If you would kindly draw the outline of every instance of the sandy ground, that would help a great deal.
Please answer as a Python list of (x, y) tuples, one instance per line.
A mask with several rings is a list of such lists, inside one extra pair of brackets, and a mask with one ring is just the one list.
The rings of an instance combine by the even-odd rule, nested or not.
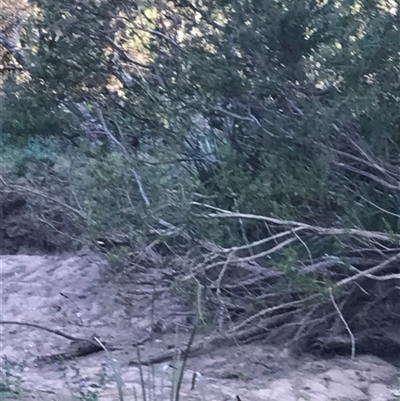
[[(79, 390), (88, 393), (91, 383), (103, 383), (97, 390), (101, 400), (118, 400), (116, 385), (113, 381), (112, 360), (116, 360), (121, 372), (126, 400), (134, 399), (134, 392), (141, 393), (139, 368), (128, 365), (136, 356), (135, 342), (146, 337), (153, 322), (162, 322), (162, 328), (141, 349), (143, 358), (166, 350), (177, 343), (177, 327), (182, 341), (187, 338), (186, 311), (179, 301), (161, 289), (154, 301), (154, 280), (159, 272), (148, 270), (125, 278), (123, 284), (107, 277), (105, 261), (89, 252), (80, 254), (51, 257), (20, 255), (0, 257), (1, 278), (1, 320), (37, 324), (76, 337), (90, 339), (95, 336), (118, 349), (107, 354), (102, 352), (78, 358), (72, 362), (38, 364), (36, 358), (62, 352), (69, 348), (71, 341), (60, 336), (32, 327), (4, 324), (0, 325), (0, 340), (3, 369), (11, 363), (25, 362), (19, 374), (28, 393), (21, 394), (18, 399), (68, 399)], [(393, 366), (373, 356), (359, 356), (353, 361), (346, 358), (319, 360), (306, 356), (296, 357), (286, 350), (262, 344), (247, 345), (215, 349), (201, 356), (189, 359), (183, 383), (181, 400), (199, 400), (203, 382), (207, 400), (225, 401), (237, 394), (241, 400), (318, 401), (392, 401), (400, 399), (400, 371)], [(149, 376), (145, 368), (145, 380), (155, 376), (155, 394), (161, 391), (161, 376), (165, 375), (165, 384), (174, 371), (165, 364), (155, 365)], [(200, 372), (203, 378), (191, 391), (193, 372)]]

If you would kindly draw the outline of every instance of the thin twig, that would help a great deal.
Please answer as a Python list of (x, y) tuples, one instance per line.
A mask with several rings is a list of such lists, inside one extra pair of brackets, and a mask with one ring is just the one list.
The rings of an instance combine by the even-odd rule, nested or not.
[(219, 306), (218, 322), (219, 326), (219, 331), (222, 332), (223, 330), (223, 323), (224, 313), (227, 309), (221, 296), (221, 283), (227, 269), (229, 265), (231, 258), (234, 254), (234, 252), (231, 252), (228, 256), (221, 271), (218, 276), (216, 283), (216, 289), (217, 287), (216, 295), (218, 300)]
[[(241, 263), (254, 261), (262, 257), (264, 257), (276, 252), (293, 242), (297, 240), (297, 238), (289, 238), (276, 246), (270, 249), (251, 256), (240, 258), (235, 259), (230, 262), (233, 264), (241, 264)], [(225, 264), (225, 261), (218, 261), (207, 266), (202, 270), (206, 271), (218, 266)], [(183, 281), (187, 281), (195, 276), (196, 272), (192, 272), (191, 274), (186, 276), (181, 279)], [(197, 272), (202, 269), (196, 268)]]
[(332, 302), (340, 318), (349, 334), (351, 341), (351, 359), (354, 359), (356, 350), (355, 345), (355, 338), (349, 326), (339, 308), (335, 300), (333, 295), (332, 288), (329, 288), (329, 294)]
[[(110, 130), (109, 130), (107, 126), (102, 112), (99, 106), (96, 103), (95, 107), (96, 113), (100, 122), (102, 125), (105, 132), (111, 141), (117, 145), (121, 149), (126, 160), (129, 162), (128, 157), (129, 153), (125, 147), (121, 142), (117, 140)], [(149, 207), (150, 203), (149, 199), (146, 194), (142, 182), (141, 177), (137, 173), (134, 168), (130, 167), (131, 172), (134, 174), (138, 187), (140, 193), (147, 207)]]
[(191, 202), (192, 205), (205, 207), (220, 212), (218, 213), (211, 213), (205, 216), (207, 217), (214, 218), (244, 218), (258, 220), (278, 225), (299, 227), (325, 235), (353, 235), (371, 239), (387, 241), (393, 242), (395, 240), (400, 240), (400, 234), (386, 234), (381, 232), (369, 231), (358, 229), (347, 228), (343, 229), (333, 228), (326, 228), (318, 226), (314, 226), (307, 224), (289, 220), (283, 220), (259, 215), (239, 213), (232, 212), (209, 205), (196, 202)]
[(357, 280), (368, 275), (374, 274), (386, 268), (390, 264), (395, 261), (400, 260), (400, 252), (392, 257), (381, 263), (375, 266), (364, 271), (362, 271), (355, 275), (344, 279), (340, 281), (336, 284), (337, 287), (341, 287), (349, 283)]
[(267, 314), (268, 313), (276, 312), (276, 311), (287, 308), (291, 308), (299, 306), (303, 304), (308, 301), (315, 299), (319, 294), (317, 294), (308, 297), (302, 300), (296, 301), (291, 302), (279, 305), (273, 307), (267, 308), (251, 316), (233, 328), (228, 331), (228, 334), (237, 331), (253, 321), (254, 320)]
[[(34, 194), (42, 197), (50, 201), (57, 203), (63, 207), (71, 211), (83, 219), (85, 219), (86, 218), (84, 214), (78, 210), (56, 198), (54, 198), (44, 193), (31, 188), (13, 184), (8, 184), (0, 175), (0, 180), (2, 181), (5, 186), (17, 192), (26, 192)], [(5, 191), (0, 191), (0, 192), (4, 192)]]
[(64, 333), (58, 330), (48, 328), (37, 324), (31, 323), (12, 321), (0, 321), (0, 325), (13, 325), (26, 326), (35, 328), (46, 331), (65, 338), (74, 341), (76, 341), (94, 343), (93, 340), (91, 340), (75, 337)]

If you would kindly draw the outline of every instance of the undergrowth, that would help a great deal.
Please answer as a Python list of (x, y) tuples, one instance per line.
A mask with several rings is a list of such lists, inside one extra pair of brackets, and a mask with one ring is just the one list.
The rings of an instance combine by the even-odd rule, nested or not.
[[(156, 401), (179, 401), (182, 389), (183, 376), (186, 368), (187, 352), (183, 354), (177, 353), (173, 361), (169, 364), (165, 364), (161, 367), (138, 365), (140, 381), (140, 386), (127, 387), (124, 383), (120, 364), (106, 350), (106, 356), (101, 362), (101, 366), (96, 374), (89, 376), (83, 372), (75, 362), (62, 361), (55, 363), (53, 367), (60, 373), (60, 379), (70, 395), (70, 400), (83, 401), (101, 401), (103, 390), (115, 387), (117, 391), (119, 401), (129, 400)], [(0, 400), (22, 400), (35, 394), (35, 389), (29, 389), (23, 379), (24, 364), (19, 364), (4, 358), (0, 370)], [(205, 383), (202, 375), (198, 372), (192, 372), (191, 391), (197, 390), (201, 401), (207, 401)], [(185, 350), (190, 350), (190, 345), (193, 340), (193, 334)], [(140, 351), (138, 346), (137, 351), (138, 360), (141, 360)]]

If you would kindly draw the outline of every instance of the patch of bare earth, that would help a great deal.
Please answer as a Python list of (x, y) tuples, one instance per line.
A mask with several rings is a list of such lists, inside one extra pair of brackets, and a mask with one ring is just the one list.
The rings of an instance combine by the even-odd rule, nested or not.
[[(186, 323), (188, 312), (169, 292), (153, 287), (158, 271), (139, 272), (123, 283), (107, 278), (104, 260), (88, 252), (74, 256), (68, 255), (53, 257), (14, 255), (1, 255), (1, 321), (14, 321), (40, 325), (62, 334), (91, 341), (95, 335), (108, 345), (111, 357), (119, 362), (127, 399), (133, 399), (133, 388), (140, 395), (140, 377), (138, 368), (129, 363), (136, 358), (135, 342), (141, 341), (142, 359), (168, 350), (177, 343), (177, 330), (181, 341), (187, 341), (190, 328)], [(191, 390), (192, 371), (200, 372), (205, 377), (207, 400), (227, 400), (235, 393), (243, 400), (270, 400), (289, 401), (293, 400), (380, 401), (396, 400), (399, 388), (399, 369), (375, 357), (361, 356), (352, 361), (348, 359), (316, 360), (310, 357), (296, 357), (285, 350), (264, 345), (252, 344), (206, 350), (200, 355), (189, 359), (182, 390), (182, 399), (200, 400), (199, 389)], [(102, 351), (90, 352), (69, 362), (59, 363), (52, 359), (52, 355), (60, 354), (67, 358), (76, 352), (76, 343), (60, 335), (30, 326), (1, 324), (1, 355), (12, 361), (27, 363), (22, 374), (24, 387), (30, 390), (28, 398), (45, 399), (71, 399), (68, 383), (73, 387), (75, 371), (79, 369), (79, 375), (89, 382), (110, 369), (110, 358)], [(100, 400), (117, 400), (116, 383), (106, 382), (100, 390)], [(155, 365), (156, 378), (160, 378), (164, 363)]]

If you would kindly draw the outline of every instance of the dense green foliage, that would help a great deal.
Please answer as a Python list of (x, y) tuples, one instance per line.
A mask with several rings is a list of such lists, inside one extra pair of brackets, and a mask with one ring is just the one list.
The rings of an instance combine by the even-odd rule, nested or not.
[[(189, 224), (196, 233), (196, 217), (189, 217), (187, 205), (195, 191), (210, 199), (211, 204), (229, 210), (294, 219), (319, 225), (336, 225), (394, 232), (400, 231), (398, 178), (400, 159), (399, 69), (400, 59), (399, 9), (385, 0), (335, 1), (215, 0), (139, 3), (132, 1), (31, 0), (32, 10), (20, 34), (26, 60), (24, 67), (30, 78), (20, 79), (26, 72), (9, 74), (3, 83), (4, 103), (2, 115), (4, 142), (27, 146), (34, 138), (57, 137), (65, 144), (66, 153), (60, 157), (79, 160), (83, 167), (75, 166), (72, 172), (82, 208), (95, 203), (96, 212), (90, 211), (94, 231), (127, 231), (143, 214), (171, 219), (174, 224)], [(203, 234), (226, 245), (233, 245), (244, 236), (249, 240), (257, 240), (266, 234), (265, 227), (248, 223), (241, 229), (234, 222), (227, 232), (211, 224)], [(101, 124), (97, 108), (104, 114), (104, 123), (124, 148), (123, 155), (112, 153), (109, 135), (94, 135), (87, 118)], [(151, 199), (150, 212), (132, 173), (132, 168), (142, 177), (144, 190)], [(124, 194), (133, 196), (134, 209), (125, 205)]]

